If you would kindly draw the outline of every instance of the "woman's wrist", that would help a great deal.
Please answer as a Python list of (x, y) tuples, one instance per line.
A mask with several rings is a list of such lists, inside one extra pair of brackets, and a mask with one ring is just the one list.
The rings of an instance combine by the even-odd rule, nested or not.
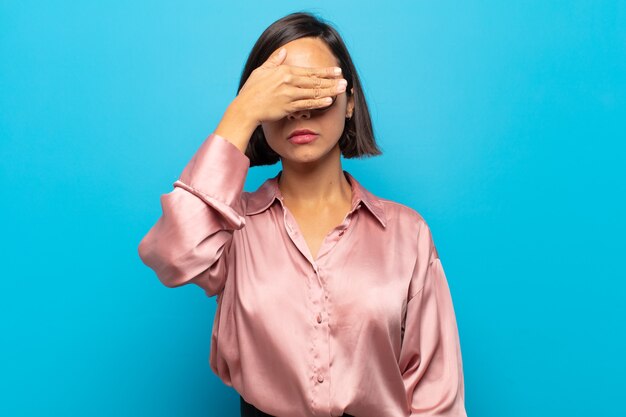
[(258, 122), (246, 111), (246, 106), (245, 108), (236, 97), (227, 108), (220, 122), (213, 133), (221, 136), (236, 146), (244, 153), (251, 136), (254, 131), (258, 126)]

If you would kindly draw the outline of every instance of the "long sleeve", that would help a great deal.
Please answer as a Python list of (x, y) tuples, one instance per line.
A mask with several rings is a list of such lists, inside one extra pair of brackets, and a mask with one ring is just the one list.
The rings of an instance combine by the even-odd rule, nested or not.
[(143, 238), (138, 247), (138, 253), (143, 262), (154, 271), (162, 283), (169, 287), (176, 287), (190, 283), (196, 284), (204, 289), (209, 297), (215, 295), (223, 290), (227, 274), (227, 262), (226, 257), (231, 245), (234, 231), (245, 227), (245, 221), (242, 197), (244, 184), (250, 164), (250, 159), (234, 145), (219, 135), (212, 133), (202, 144), (196, 153), (173, 184), (174, 188), (171, 192), (161, 195), (162, 215)]
[(403, 342), (399, 362), (411, 417), (437, 416), (442, 417), (466, 417), (462, 357), (456, 319), (448, 283), (428, 226), (424, 223), (421, 228), (419, 250), (422, 261), (417, 262), (414, 275), (415, 287), (407, 302), (405, 326), (403, 332)]

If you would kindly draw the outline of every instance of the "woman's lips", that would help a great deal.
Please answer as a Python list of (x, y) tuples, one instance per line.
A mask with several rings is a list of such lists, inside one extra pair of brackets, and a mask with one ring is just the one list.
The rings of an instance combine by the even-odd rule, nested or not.
[(295, 144), (306, 144), (311, 142), (315, 140), (319, 135), (315, 134), (311, 134), (307, 133), (308, 134), (302, 134), (291, 136), (293, 137), (288, 138), (289, 141)]

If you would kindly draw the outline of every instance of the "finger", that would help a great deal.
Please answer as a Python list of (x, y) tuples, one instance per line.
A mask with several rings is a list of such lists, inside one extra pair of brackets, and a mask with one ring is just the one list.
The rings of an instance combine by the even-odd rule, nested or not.
[(331, 97), (341, 93), (345, 91), (345, 87), (334, 86), (329, 88), (295, 88), (290, 91), (292, 98), (301, 100), (309, 98), (314, 99), (318, 99), (327, 97)]
[(341, 80), (346, 81), (342, 78), (336, 78), (332, 79), (316, 77), (298, 76), (293, 76), (291, 79), (290, 84), (301, 88), (331, 88), (336, 87)]
[(308, 67), (288, 66), (291, 72), (296, 75), (303, 76), (314, 77), (333, 78), (341, 75), (341, 67)]
[(295, 111), (312, 109), (326, 107), (332, 103), (333, 101), (331, 97), (323, 97), (325, 98), (313, 99), (312, 98), (301, 100), (296, 100), (291, 103), (291, 111)]
[(283, 47), (272, 53), (272, 54), (266, 61), (263, 65), (265, 67), (274, 67), (280, 65), (284, 60), (287, 54), (286, 48)]

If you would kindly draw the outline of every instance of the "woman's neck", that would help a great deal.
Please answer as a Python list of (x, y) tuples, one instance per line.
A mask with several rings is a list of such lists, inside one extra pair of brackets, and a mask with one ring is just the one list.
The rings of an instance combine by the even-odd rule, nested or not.
[(283, 168), (278, 179), (279, 189), (286, 203), (304, 208), (312, 208), (324, 206), (328, 204), (349, 204), (352, 197), (351, 186), (343, 172), (340, 159), (338, 157), (329, 164), (297, 164), (283, 163)]

